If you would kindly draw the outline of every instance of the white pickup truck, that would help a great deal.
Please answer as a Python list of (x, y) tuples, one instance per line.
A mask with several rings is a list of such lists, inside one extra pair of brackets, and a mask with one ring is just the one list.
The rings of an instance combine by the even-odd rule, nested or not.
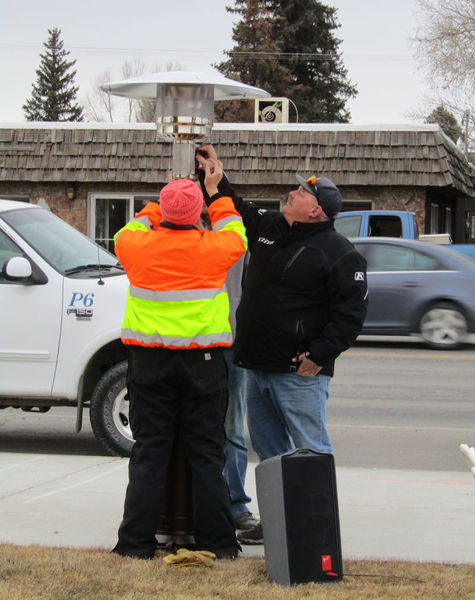
[(31, 204), (0, 199), (0, 408), (13, 407), (28, 411), (45, 412), (54, 406), (70, 406), (76, 408), (76, 432), (81, 430), (83, 408), (89, 408), (91, 424), (96, 438), (111, 455), (129, 456), (133, 443), (129, 424), (126, 386), (127, 353), (119, 338), (128, 284), (126, 275), (115, 257), (47, 210)]

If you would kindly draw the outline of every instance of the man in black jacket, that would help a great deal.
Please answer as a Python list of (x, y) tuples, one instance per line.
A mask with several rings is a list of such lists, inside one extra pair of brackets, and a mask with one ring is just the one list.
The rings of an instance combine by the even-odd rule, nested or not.
[[(330, 379), (334, 372), (334, 360), (353, 344), (362, 327), (366, 311), (367, 297), (366, 261), (348, 240), (336, 232), (333, 226), (334, 217), (341, 209), (342, 199), (337, 187), (327, 178), (306, 178), (296, 175), (300, 187), (290, 193), (282, 212), (262, 210), (236, 196), (225, 176), (218, 186), (219, 191), (232, 197), (246, 228), (251, 256), (245, 279), (241, 301), (237, 311), (237, 328), (234, 349), (235, 363), (247, 370), (248, 425), (252, 444), (261, 460), (285, 453), (295, 447), (329, 453), (332, 449), (326, 426), (326, 404)], [(219, 163), (213, 148), (207, 145), (198, 159), (203, 166), (207, 161)]]

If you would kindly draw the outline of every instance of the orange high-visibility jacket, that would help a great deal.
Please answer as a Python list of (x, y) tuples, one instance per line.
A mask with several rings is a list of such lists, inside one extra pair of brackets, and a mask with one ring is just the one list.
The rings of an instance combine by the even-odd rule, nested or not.
[(213, 201), (209, 207), (212, 230), (202, 232), (193, 227), (184, 229), (160, 225), (162, 219), (159, 204), (150, 201), (137, 216), (115, 235), (115, 248), (117, 256), (127, 274), (130, 283), (122, 329), (122, 340), (124, 344), (177, 349), (204, 348), (218, 346), (231, 346), (232, 338), (229, 317), (229, 302), (225, 286), (227, 271), (247, 249), (247, 240), (242, 220), (230, 198), (223, 196)]

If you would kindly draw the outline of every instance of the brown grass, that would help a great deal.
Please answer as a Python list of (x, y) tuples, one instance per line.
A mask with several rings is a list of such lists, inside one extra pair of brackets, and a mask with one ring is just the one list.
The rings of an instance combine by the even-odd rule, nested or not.
[(265, 600), (324, 599), (339, 600), (390, 600), (394, 599), (417, 600), (468, 600), (475, 599), (475, 565), (455, 565), (432, 563), (408, 563), (393, 561), (346, 561), (344, 566), (346, 575), (342, 583), (314, 583), (289, 587), (282, 587), (267, 580), (263, 558), (241, 558), (235, 561), (223, 560), (215, 562), (212, 568), (198, 567), (173, 568), (162, 560), (164, 553), (158, 553), (153, 561), (144, 561), (119, 557), (105, 550), (88, 549), (51, 548), (36, 546), (18, 546), (5, 544), (0, 546), (0, 600), (116, 600)]

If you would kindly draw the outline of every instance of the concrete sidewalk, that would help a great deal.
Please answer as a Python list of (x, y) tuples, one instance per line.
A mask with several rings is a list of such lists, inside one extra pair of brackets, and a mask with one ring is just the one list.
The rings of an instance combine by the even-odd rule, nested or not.
[[(347, 559), (376, 558), (475, 564), (475, 481), (470, 472), (407, 471), (337, 467), (338, 494), (343, 557)], [(52, 546), (112, 548), (116, 541), (117, 528), (121, 519), (126, 485), (128, 460), (113, 457), (0, 453), (0, 541), (23, 545), (32, 543)], [(247, 490), (253, 499), (249, 509), (258, 512), (255, 490), (254, 471), (256, 464), (249, 464)], [(243, 546), (245, 556), (263, 556), (263, 546)]]

